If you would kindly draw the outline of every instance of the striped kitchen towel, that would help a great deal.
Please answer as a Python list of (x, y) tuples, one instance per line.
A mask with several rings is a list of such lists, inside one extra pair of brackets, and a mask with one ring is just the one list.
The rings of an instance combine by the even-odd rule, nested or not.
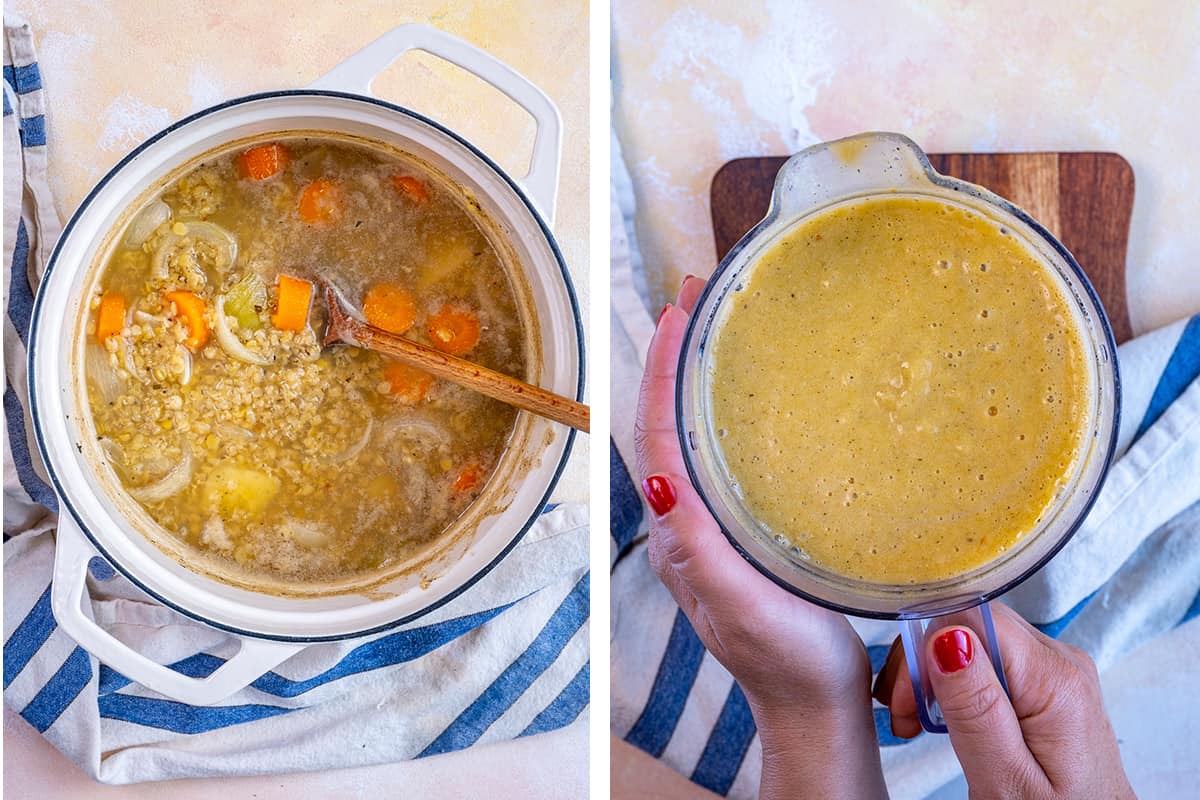
[(24, 408), (28, 398), (24, 349), (33, 302), (33, 292), (61, 227), (48, 190), (45, 108), (41, 79), (28, 25), (10, 25), (6, 18), (4, 28), (3, 74), (4, 78), (3, 125), (4, 181), (3, 206), (4, 278), (0, 294), (7, 312), (3, 334), (5, 387), (3, 405), (5, 422), (4, 469), (4, 529), (6, 539), (10, 530), (44, 529), (54, 521), (46, 512), (58, 510), (44, 467), (34, 448)]
[[(394, 762), (550, 731), (574, 723), (587, 708), (589, 693), (589, 625), (588, 514), (584, 504), (550, 504), (512, 553), (469, 591), (417, 621), (371, 637), (308, 647), (218, 706), (187, 706), (147, 691), (92, 658), (56, 626), (49, 604), (57, 505), (30, 431), (25, 365), (25, 346), (33, 294), (60, 229), (46, 185), (47, 150), (43, 92), (29, 27), (6, 19), (4, 33), (4, 312), (4, 701), (85, 771), (103, 782), (120, 783), (197, 776), (296, 772)], [(236, 649), (229, 637), (151, 601), (99, 558), (93, 560), (88, 588), (95, 620), (137, 650), (192, 677), (209, 675)]]
[[(1200, 614), (1200, 315), (1140, 337), (1118, 348), (1124, 400), (1117, 459), (1086, 523), (1053, 561), (1004, 599), (1044, 631), (1087, 651), (1102, 670), (1140, 643)], [(650, 569), (645, 550), (647, 515), (632, 472), (635, 461), (633, 431), (637, 393), (653, 323), (634, 237), (634, 201), (630, 180), (615, 135), (612, 150), (612, 435), (610, 473), (612, 579), (612, 732), (715, 793), (736, 798), (757, 797), (761, 751), (746, 699), (729, 674), (704, 649), (688, 621)], [(923, 735), (909, 742), (892, 737), (887, 709), (876, 704), (874, 711), (884, 770), (893, 799), (925, 797), (961, 773), (947, 737)], [(854, 619), (877, 672), (898, 629), (894, 622)], [(1200, 622), (1189, 627), (1200, 637)]]

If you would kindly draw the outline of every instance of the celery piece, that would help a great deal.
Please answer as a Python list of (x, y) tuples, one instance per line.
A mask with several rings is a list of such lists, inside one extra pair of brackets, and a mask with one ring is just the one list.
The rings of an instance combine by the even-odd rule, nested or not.
[(225, 314), (235, 318), (242, 329), (257, 330), (263, 326), (262, 312), (267, 308), (268, 301), (267, 290), (262, 279), (257, 273), (249, 272), (228, 291), (225, 300)]

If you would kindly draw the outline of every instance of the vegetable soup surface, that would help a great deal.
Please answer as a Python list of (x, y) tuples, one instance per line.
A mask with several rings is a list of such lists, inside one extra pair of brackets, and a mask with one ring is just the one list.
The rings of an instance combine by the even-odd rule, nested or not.
[(972, 211), (930, 199), (898, 196), (857, 201), (829, 209), (800, 222), (763, 253), (728, 299), (714, 339), (710, 386), (714, 430), (730, 477), (752, 515), (815, 564), (842, 575), (882, 584), (922, 583), (952, 577), (990, 562), (1033, 529), (1073, 472), (1083, 442), (1091, 390), (1082, 341), (1064, 292), (1039, 258), (1005, 229)]
[(88, 399), (100, 446), (124, 487), (162, 527), (186, 544), (253, 574), (300, 583), (343, 579), (397, 564), (426, 548), (462, 513), (488, 482), (514, 428), (516, 413), (512, 408), (370, 351), (318, 344), (326, 314), (315, 280), (328, 279), (378, 327), (523, 379), (527, 362), (514, 290), (497, 251), (459, 194), (414, 159), (347, 140), (288, 135), (207, 156), (133, 216), (104, 267), (88, 314), (85, 370)]

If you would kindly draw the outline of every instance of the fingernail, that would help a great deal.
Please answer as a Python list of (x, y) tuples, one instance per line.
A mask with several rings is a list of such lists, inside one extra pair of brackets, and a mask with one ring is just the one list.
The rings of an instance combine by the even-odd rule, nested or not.
[(973, 648), (971, 639), (967, 632), (961, 629), (953, 629), (942, 634), (934, 640), (934, 655), (939, 667), (943, 673), (951, 673), (956, 672), (968, 666), (971, 662), (973, 655)]
[(681, 288), (687, 284), (690, 280), (695, 280), (697, 276), (693, 274), (689, 273), (685, 275), (685, 276), (681, 284)]
[(663, 516), (675, 506), (677, 499), (673, 485), (665, 476), (653, 475), (643, 481), (642, 487), (645, 496), (651, 507), (658, 516)]
[(667, 302), (662, 309), (656, 321), (656, 328), (661, 321), (668, 311), (673, 305)]

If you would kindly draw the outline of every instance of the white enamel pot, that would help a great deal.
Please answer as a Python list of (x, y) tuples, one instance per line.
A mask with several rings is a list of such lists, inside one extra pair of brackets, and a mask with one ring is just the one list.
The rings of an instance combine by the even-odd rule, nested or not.
[[(547, 96), (515, 71), (467, 43), (428, 26), (408, 25), (390, 31), (305, 89), (251, 95), (208, 108), (170, 126), (130, 153), (92, 190), (63, 231), (38, 292), (31, 325), (29, 375), (36, 439), (61, 504), (51, 607), (60, 626), (94, 656), (139, 684), (183, 702), (208, 705), (228, 697), (306, 646), (378, 632), (417, 619), (468, 589), (509, 553), (541, 512), (568, 458), (575, 433), (553, 423), (521, 413), (514, 441), (480, 501), (459, 521), (457, 534), (421, 570), (395, 577), (367, 592), (288, 596), (239, 588), (191, 569), (152, 544), (134, 524), (129, 501), (97, 470), (82, 386), (82, 337), (75, 335), (109, 233), (146, 190), (195, 157), (231, 141), (287, 130), (310, 130), (362, 137), (411, 153), (443, 173), (477, 201), (508, 245), (523, 275), (525, 299), (536, 321), (529, 336), (535, 357), (530, 379), (557, 393), (583, 399), (583, 332), (571, 280), (551, 232), (561, 149), (561, 121)], [(528, 111), (537, 125), (529, 174), (515, 181), (466, 140), (420, 114), (369, 96), (371, 79), (409, 50), (422, 50), (454, 63), (492, 85)], [(98, 554), (157, 601), (241, 640), (240, 650), (204, 680), (184, 676), (135, 652), (94, 623), (85, 609), (87, 565)]]

